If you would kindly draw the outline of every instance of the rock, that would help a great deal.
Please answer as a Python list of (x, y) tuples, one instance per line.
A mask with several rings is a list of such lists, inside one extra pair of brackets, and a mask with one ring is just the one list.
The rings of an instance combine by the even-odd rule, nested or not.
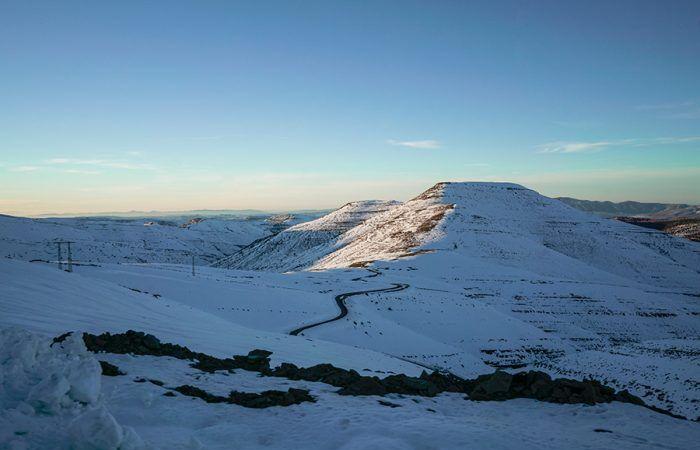
[[(528, 398), (557, 403), (580, 403), (591, 404), (614, 401), (644, 405), (642, 400), (626, 391), (619, 392), (594, 380), (579, 381), (561, 378), (553, 379), (546, 373), (537, 371), (520, 372), (512, 375), (501, 370), (469, 380), (435, 371), (430, 374), (423, 372), (420, 377), (412, 377), (401, 374), (389, 376), (383, 379), (361, 375), (355, 371), (336, 367), (331, 364), (319, 364), (304, 369), (289, 363), (283, 363), (274, 369), (270, 368), (270, 351), (259, 349), (252, 350), (245, 356), (238, 355), (223, 359), (202, 353), (194, 352), (183, 346), (160, 342), (155, 336), (131, 330), (124, 333), (94, 335), (84, 332), (83, 340), (87, 349), (93, 352), (163, 356), (194, 361), (191, 366), (206, 372), (240, 369), (258, 372), (262, 375), (325, 383), (342, 388), (337, 392), (342, 395), (383, 395), (390, 393), (431, 397), (443, 392), (467, 393), (469, 400), (503, 400), (515, 398)], [(247, 393), (236, 393), (233, 398), (257, 407), (287, 403), (296, 398), (313, 401), (298, 392), (269, 391), (264, 397), (252, 397)], [(196, 388), (184, 386), (189, 395), (217, 402), (234, 402), (226, 397), (213, 396)], [(120, 373), (117, 367), (101, 363), (103, 374)], [(61, 342), (69, 337), (69, 332), (55, 338), (54, 343)], [(647, 407), (659, 412), (670, 413), (653, 407)], [(137, 378), (136, 382), (143, 382), (148, 380)]]
[(174, 388), (175, 391), (187, 396), (199, 398), (203, 400), (208, 403), (226, 403), (228, 398), (211, 394), (199, 388), (189, 385), (182, 385)]
[(125, 375), (125, 373), (121, 371), (117, 366), (105, 361), (100, 360), (99, 362), (102, 371), (102, 375), (107, 376), (116, 376)]
[(149, 349), (156, 350), (160, 348), (160, 341), (154, 336), (150, 334), (146, 334), (143, 338), (142, 342), (145, 347)]
[(267, 359), (273, 353), (270, 351), (258, 349), (253, 349), (255, 350), (250, 351), (247, 356), (248, 359)]
[(184, 395), (199, 398), (208, 403), (224, 403), (235, 404), (250, 408), (265, 408), (275, 406), (288, 406), (305, 402), (315, 402), (315, 399), (310, 395), (308, 390), (289, 388), (287, 392), (283, 391), (270, 390), (259, 393), (249, 393), (233, 391), (226, 397), (214, 395), (196, 387), (188, 385), (184, 385), (174, 388), (174, 390)]
[(402, 405), (382, 400), (379, 400), (378, 403), (383, 406), (388, 406), (386, 407), (394, 408), (401, 407)]
[(345, 387), (363, 377), (353, 370), (348, 370), (336, 367), (330, 364), (320, 364), (306, 368), (300, 368), (293, 364), (283, 363), (268, 373), (272, 376), (288, 378), (294, 380), (302, 380), (316, 382), (322, 382), (339, 387)]
[(270, 363), (269, 356), (272, 352), (257, 349), (250, 352), (247, 356), (235, 355), (234, 354), (233, 359), (235, 363), (241, 369), (266, 373), (270, 371)]
[(552, 388), (551, 384), (552, 380), (548, 374), (540, 371), (530, 371), (526, 372), (520, 372), (513, 375), (513, 379), (511, 389), (515, 395), (542, 400), (550, 396), (552, 392)]
[(513, 378), (513, 376), (503, 371), (497, 371), (490, 375), (484, 375), (477, 378), (476, 383), (473, 389), (469, 394), (470, 399), (475, 400), (505, 400), (512, 397), (509, 396), (509, 391)]
[(302, 379), (299, 376), (299, 367), (291, 363), (281, 363), (280, 365), (271, 371), (270, 375), (276, 377), (281, 377), (290, 379), (295, 380)]
[(53, 338), (51, 346), (54, 344), (63, 342), (66, 338), (72, 334), (72, 332), (67, 332), (65, 333), (60, 335), (54, 338)]
[(401, 374), (399, 375), (391, 375), (381, 380), (382, 385), (386, 388), (387, 392), (408, 395), (416, 395), (432, 397), (441, 392), (439, 388), (430, 381), (422, 378), (411, 377)]
[(232, 359), (221, 359), (209, 356), (210, 355), (199, 355), (198, 361), (190, 366), (209, 373), (212, 373), (218, 370), (225, 370), (232, 371), (233, 369), (241, 367), (241, 364), (236, 361)]
[(83, 333), (83, 340), (87, 349), (93, 352), (104, 352), (120, 354), (126, 354), (130, 353), (138, 355), (171, 356), (180, 359), (197, 359), (198, 354), (189, 350), (185, 347), (173, 344), (162, 344), (155, 336), (131, 330), (126, 331), (128, 332), (116, 334), (104, 333), (98, 336), (87, 333)]
[(444, 374), (434, 370), (430, 375), (423, 371), (420, 377), (421, 379), (429, 381), (434, 385), (442, 392), (466, 392), (466, 385), (465, 380), (462, 379), (450, 374)]
[(315, 399), (310, 395), (308, 390), (289, 388), (287, 392), (271, 390), (258, 393), (245, 393), (232, 391), (228, 397), (229, 403), (232, 403), (251, 408), (263, 408), (275, 406), (288, 406), (305, 402), (315, 402)]
[(625, 403), (630, 403), (638, 405), (645, 405), (644, 401), (638, 397), (633, 395), (626, 390), (624, 390), (619, 392), (614, 395), (614, 400)]
[(377, 395), (381, 396), (386, 394), (387, 390), (377, 377), (361, 377), (361, 378), (336, 392), (341, 395), (351, 395), (355, 396), (366, 395)]

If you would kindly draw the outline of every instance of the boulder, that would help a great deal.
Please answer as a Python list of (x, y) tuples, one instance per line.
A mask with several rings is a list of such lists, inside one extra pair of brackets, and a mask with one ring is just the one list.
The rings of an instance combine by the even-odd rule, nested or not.
[(377, 395), (381, 396), (386, 394), (387, 390), (380, 380), (376, 377), (361, 377), (361, 378), (347, 386), (340, 389), (337, 393), (341, 395), (351, 395), (356, 396), (373, 395)]
[(99, 363), (101, 367), (101, 371), (102, 375), (107, 376), (116, 376), (125, 375), (117, 366), (105, 361), (100, 360)]
[(422, 378), (409, 377), (403, 374), (397, 375), (390, 375), (381, 380), (382, 385), (386, 388), (387, 392), (400, 394), (433, 397), (441, 392), (439, 388), (429, 380)]
[(503, 371), (497, 371), (490, 375), (484, 375), (477, 378), (475, 386), (469, 394), (469, 398), (473, 400), (505, 400), (511, 398), (509, 391), (513, 380), (513, 376)]

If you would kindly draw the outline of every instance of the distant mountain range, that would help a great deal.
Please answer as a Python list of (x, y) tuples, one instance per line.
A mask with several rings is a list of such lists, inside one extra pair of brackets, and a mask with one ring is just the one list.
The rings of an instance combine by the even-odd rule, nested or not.
[(558, 197), (557, 199), (574, 208), (601, 216), (606, 217), (626, 216), (627, 217), (642, 217), (663, 220), (667, 220), (683, 218), (689, 218), (700, 219), (700, 205), (677, 204), (655, 203), (646, 203), (631, 201), (620, 202), (583, 200), (567, 197)]
[(88, 217), (115, 218), (147, 218), (170, 217), (213, 217), (226, 216), (231, 217), (268, 216), (276, 214), (315, 214), (320, 215), (329, 211), (324, 209), (316, 210), (296, 210), (292, 211), (282, 210), (269, 211), (253, 209), (243, 209), (239, 210), (229, 209), (211, 210), (204, 209), (200, 210), (166, 211), (153, 210), (149, 211), (102, 212), (88, 213), (52, 213), (42, 214), (32, 217), (41, 218), (65, 218)]
[(558, 197), (559, 200), (574, 208), (604, 217), (614, 218), (632, 224), (647, 228), (658, 230), (676, 236), (700, 242), (700, 205), (652, 203), (644, 203), (631, 201), (619, 202), (582, 200), (566, 197)]

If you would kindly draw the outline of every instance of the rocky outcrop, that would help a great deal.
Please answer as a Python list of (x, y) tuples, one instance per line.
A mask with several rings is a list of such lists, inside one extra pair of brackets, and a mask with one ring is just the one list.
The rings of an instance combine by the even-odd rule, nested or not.
[[(512, 374), (500, 370), (470, 380), (435, 371), (429, 374), (425, 371), (418, 377), (397, 374), (381, 378), (361, 375), (356, 371), (336, 367), (331, 364), (320, 364), (305, 368), (289, 363), (283, 363), (274, 369), (270, 368), (270, 351), (257, 349), (251, 351), (246, 355), (235, 355), (231, 358), (219, 358), (202, 353), (192, 351), (186, 347), (162, 342), (152, 335), (130, 330), (124, 333), (115, 334), (105, 333), (98, 336), (87, 333), (82, 334), (87, 349), (94, 352), (127, 353), (142, 355), (167, 356), (194, 361), (190, 366), (208, 372), (241, 369), (258, 372), (263, 376), (267, 376), (324, 383), (341, 388), (337, 394), (355, 396), (396, 394), (433, 397), (443, 392), (464, 393), (469, 400), (484, 401), (500, 401), (518, 398), (527, 398), (556, 403), (581, 403), (586, 404), (607, 403), (613, 401), (645, 405), (642, 400), (626, 391), (617, 392), (612, 388), (594, 380), (552, 379), (548, 374), (538, 371), (525, 371)], [(227, 397), (215, 396), (193, 386), (185, 385), (174, 389), (182, 394), (197, 397), (211, 403), (233, 403), (254, 408), (294, 404), (305, 401), (314, 401), (307, 391), (296, 389), (286, 391), (267, 391), (259, 394), (243, 393), (234, 391)], [(67, 334), (58, 338), (66, 339)]]
[(471, 382), (471, 387), (468, 395), (471, 400), (505, 400), (517, 398), (530, 398), (555, 403), (582, 403), (587, 404), (606, 403), (614, 401), (644, 405), (643, 401), (626, 391), (616, 392), (613, 388), (606, 386), (595, 380), (586, 380), (580, 381), (562, 378), (553, 380), (548, 374), (538, 371), (519, 372), (513, 375), (503, 371), (497, 371), (493, 374), (480, 376)]
[(231, 391), (228, 397), (219, 396), (211, 394), (199, 388), (188, 385), (183, 385), (175, 388), (173, 390), (187, 396), (199, 398), (208, 403), (223, 403), (234, 404), (250, 408), (264, 408), (276, 406), (289, 406), (306, 402), (315, 402), (315, 399), (310, 395), (308, 390), (290, 388), (286, 391), (270, 390), (259, 393), (251, 393)]

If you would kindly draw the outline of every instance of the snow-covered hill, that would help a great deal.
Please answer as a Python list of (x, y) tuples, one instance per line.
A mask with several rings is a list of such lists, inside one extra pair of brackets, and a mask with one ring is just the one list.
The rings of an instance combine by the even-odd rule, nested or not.
[(379, 215), (344, 234), (340, 240), (340, 248), (314, 264), (314, 268), (344, 267), (360, 262), (391, 258), (414, 252), (438, 251), (460, 254), (487, 262), (524, 269), (544, 275), (571, 276), (573, 269), (600, 270), (648, 284), (668, 287), (683, 286), (700, 275), (700, 250), (697, 245), (660, 233), (597, 217), (577, 210), (518, 185), (506, 183), (440, 183), (414, 199)]
[(209, 263), (231, 254), (243, 247), (286, 226), (290, 226), (302, 220), (309, 220), (309, 216), (288, 216), (281, 220), (276, 217), (271, 220), (267, 216), (194, 218), (188, 217), (146, 218), (118, 218), (96, 217), (44, 219), (31, 219), (0, 215), (0, 256), (26, 260), (57, 260), (55, 240), (72, 240), (73, 260), (91, 263), (116, 263), (121, 262), (144, 263), (187, 263), (194, 254), (197, 264)]
[(574, 274), (591, 272), (601, 279), (617, 276), (660, 287), (686, 286), (700, 274), (700, 252), (697, 245), (655, 231), (637, 227), (585, 213), (518, 185), (507, 183), (439, 183), (414, 199), (402, 204), (395, 202), (354, 202), (316, 220), (294, 226), (277, 235), (260, 240), (218, 263), (219, 267), (237, 269), (281, 271), (361, 266), (376, 260), (386, 260), (432, 252), (457, 255), (549, 276), (570, 276)]
[(359, 201), (349, 203), (334, 211), (318, 219), (293, 226), (276, 235), (267, 237), (258, 241), (227, 258), (218, 261), (214, 266), (234, 269), (278, 271), (282, 272), (302, 269), (307, 267), (332, 251), (337, 247), (337, 239), (344, 233), (372, 217), (396, 206), (399, 202), (389, 201)]

